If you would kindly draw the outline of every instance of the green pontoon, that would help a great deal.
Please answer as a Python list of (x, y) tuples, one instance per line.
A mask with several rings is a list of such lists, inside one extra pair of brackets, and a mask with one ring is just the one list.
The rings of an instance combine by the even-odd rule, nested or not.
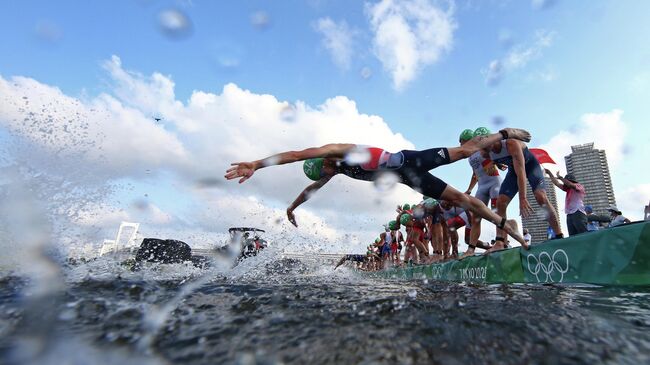
[(650, 285), (650, 222), (638, 222), (631, 224), (582, 234), (558, 240), (548, 241), (525, 250), (518, 247), (493, 253), (485, 256), (475, 256), (443, 263), (390, 269), (370, 274), (388, 278), (411, 279), (428, 279), (448, 281), (483, 283), (579, 283), (606, 285)]

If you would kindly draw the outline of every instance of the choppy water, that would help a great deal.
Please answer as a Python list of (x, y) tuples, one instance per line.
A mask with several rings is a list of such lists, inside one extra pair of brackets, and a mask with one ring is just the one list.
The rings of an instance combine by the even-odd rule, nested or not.
[(255, 364), (293, 363), (298, 364), (492, 364), (545, 364), (650, 363), (650, 290), (635, 288), (601, 288), (501, 285), (479, 286), (421, 281), (405, 282), (366, 278), (346, 269), (332, 272), (331, 268), (306, 265), (285, 265), (279, 261), (263, 262), (264, 258), (256, 258), (254, 263), (229, 272), (202, 271), (176, 264), (132, 274), (108, 263), (83, 265), (65, 270), (65, 289), (43, 297), (34, 297), (26, 280), (11, 275), (0, 280), (0, 355), (3, 363), (90, 364), (216, 364), (220, 363)]

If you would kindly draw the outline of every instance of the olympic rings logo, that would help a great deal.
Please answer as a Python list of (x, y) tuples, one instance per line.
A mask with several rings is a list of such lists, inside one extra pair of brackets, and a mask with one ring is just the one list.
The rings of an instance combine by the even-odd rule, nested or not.
[[(562, 282), (565, 274), (569, 271), (569, 258), (565, 251), (561, 249), (557, 249), (552, 255), (546, 252), (541, 252), (537, 258), (534, 254), (529, 254), (527, 257), (527, 266), (529, 272), (535, 276), (538, 282)], [(543, 281), (539, 279), (542, 274), (546, 275)], [(559, 280), (553, 280), (559, 276)]]

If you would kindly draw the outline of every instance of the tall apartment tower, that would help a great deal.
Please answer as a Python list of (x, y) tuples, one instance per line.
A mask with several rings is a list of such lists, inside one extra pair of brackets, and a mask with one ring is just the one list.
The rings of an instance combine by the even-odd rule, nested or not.
[(578, 182), (584, 186), (586, 193), (584, 200), (585, 205), (591, 205), (595, 214), (608, 215), (606, 210), (608, 206), (616, 203), (609, 170), (606, 154), (604, 150), (594, 149), (594, 142), (572, 146), (572, 153), (565, 157), (567, 172), (573, 174), (576, 178)]
[[(523, 227), (526, 228), (531, 236), (531, 243), (534, 244), (540, 243), (546, 241), (548, 237), (548, 228), (549, 226), (545, 210), (539, 206), (535, 199), (529, 184), (526, 184), (527, 195), (526, 197), (534, 212), (529, 218), (522, 218)], [(550, 179), (544, 173), (547, 195), (550, 203), (555, 209), (561, 220), (563, 212), (558, 210), (557, 198), (556, 196), (555, 187)]]

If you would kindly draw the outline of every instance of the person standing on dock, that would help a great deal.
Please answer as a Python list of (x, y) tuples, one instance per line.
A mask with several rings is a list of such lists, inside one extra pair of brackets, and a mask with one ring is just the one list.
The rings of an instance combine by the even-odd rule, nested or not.
[[(515, 140), (502, 140), (491, 145), (484, 150), (495, 164), (504, 164), (508, 166), (508, 171), (501, 185), (497, 202), (497, 214), (506, 220), (506, 211), (509, 204), (515, 195), (519, 195), (519, 205), (520, 215), (525, 218), (530, 216), (534, 212), (526, 198), (526, 182), (530, 185), (537, 203), (545, 211), (549, 224), (555, 233), (555, 238), (562, 238), (563, 236), (556, 211), (550, 203), (547, 195), (543, 173), (540, 163), (534, 155), (523, 142)], [(496, 243), (488, 252), (496, 251), (506, 248), (506, 240), (503, 229), (497, 229)], [(528, 244), (520, 241), (523, 248), (528, 249)]]
[[(465, 193), (470, 195), (475, 185), (478, 183), (478, 188), (474, 196), (494, 211), (496, 209), (496, 202), (498, 197), (501, 184), (501, 179), (497, 168), (484, 151), (477, 151), (467, 159), (472, 169), (472, 177), (468, 188)], [(471, 215), (471, 222), (466, 226), (471, 228), (466, 238), (468, 248), (461, 258), (474, 255), (476, 247), (485, 248), (490, 248), (479, 241), (481, 230), (481, 217), (476, 215)], [(479, 136), (485, 136), (490, 134), (490, 130), (485, 127), (479, 127), (473, 131), (469, 129), (464, 130), (459, 137), (459, 143), (462, 145), (472, 138)]]
[(614, 205), (610, 205), (607, 209), (610, 213), (612, 219), (609, 225), (609, 227), (614, 227), (625, 224), (630, 223), (632, 222), (627, 218), (623, 216), (621, 211)]
[(546, 169), (544, 170), (554, 185), (566, 192), (565, 207), (565, 212), (567, 216), (566, 221), (568, 229), (569, 235), (570, 236), (586, 232), (588, 222), (583, 201), (585, 196), (585, 188), (579, 183), (578, 183), (574, 175), (569, 173), (562, 177), (558, 171), (555, 177), (550, 170)]

